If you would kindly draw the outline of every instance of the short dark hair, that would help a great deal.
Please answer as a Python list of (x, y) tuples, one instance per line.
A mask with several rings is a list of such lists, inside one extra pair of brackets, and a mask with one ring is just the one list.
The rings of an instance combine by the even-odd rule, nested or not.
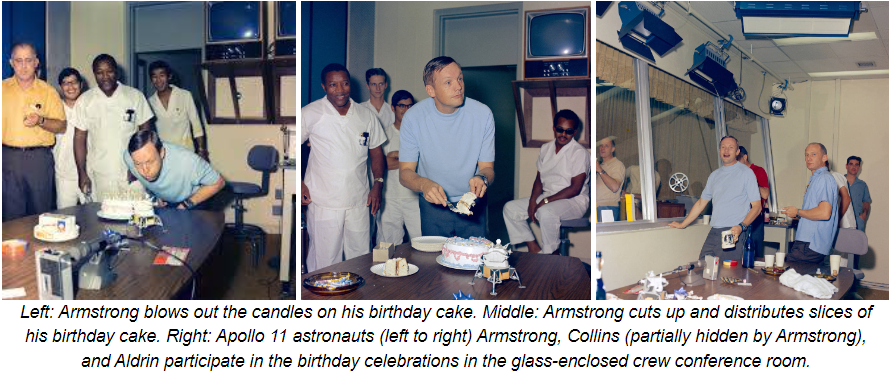
[(152, 73), (152, 72), (156, 70), (157, 69), (164, 69), (164, 70), (167, 75), (171, 75), (171, 69), (167, 62), (160, 60), (158, 60), (151, 63), (148, 70), (150, 77)]
[(372, 76), (379, 75), (384, 77), (386, 83), (387, 76), (385, 71), (381, 68), (371, 68), (366, 71), (366, 80), (368, 85), (370, 83), (370, 79)]
[(737, 144), (739, 148), (740, 146), (739, 141), (736, 137), (729, 135), (728, 136), (724, 136), (720, 141), (720, 145), (725, 139), (729, 138), (734, 139)]
[(391, 105), (396, 106), (397, 103), (405, 99), (411, 99), (414, 105), (415, 101), (415, 100), (411, 93), (405, 90), (398, 90), (398, 91), (394, 93), (391, 99)]
[(323, 84), (325, 84), (326, 79), (328, 72), (345, 72), (349, 79), (350, 75), (346, 67), (340, 64), (336, 63), (331, 63), (323, 68), (321, 75), (321, 79)]
[(441, 56), (433, 59), (428, 62), (425, 67), (423, 73), (423, 79), (424, 85), (433, 85), (433, 74), (442, 70), (442, 69), (450, 64), (455, 63), (460, 69), (461, 67), (453, 58), (446, 56)]
[(738, 146), (740, 152), (738, 156), (738, 158), (743, 157), (741, 156), (747, 155), (748, 157), (748, 153), (745, 147), (741, 145)]
[(862, 158), (855, 156), (850, 156), (847, 160), (847, 165), (851, 160), (855, 160), (858, 161), (859, 165), (860, 166), (862, 162)]
[(77, 69), (70, 67), (65, 67), (60, 73), (58, 77), (58, 83), (61, 87), (64, 79), (70, 76), (75, 76), (79, 83), (83, 84), (84, 80), (81, 74)]
[(562, 118), (573, 122), (574, 126), (573, 125), (574, 129), (578, 130), (582, 124), (580, 119), (576, 113), (569, 109), (565, 109), (558, 111), (554, 117), (553, 122), (553, 127), (556, 128), (558, 123), (558, 119)]
[(100, 62), (106, 61), (114, 70), (117, 70), (117, 63), (114, 57), (108, 54), (103, 53), (95, 57), (92, 63), (92, 70), (95, 72)]
[(128, 152), (131, 154), (145, 146), (146, 144), (151, 143), (155, 146), (156, 150), (160, 153), (163, 147), (163, 143), (156, 132), (150, 129), (146, 130), (141, 130), (132, 135), (128, 144)]

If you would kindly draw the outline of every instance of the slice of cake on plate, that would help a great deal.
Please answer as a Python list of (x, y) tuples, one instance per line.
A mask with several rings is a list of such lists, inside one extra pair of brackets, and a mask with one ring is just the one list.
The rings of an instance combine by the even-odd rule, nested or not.
[(385, 262), (384, 271), (385, 276), (408, 276), (408, 264), (405, 258), (393, 258), (395, 259), (390, 259)]

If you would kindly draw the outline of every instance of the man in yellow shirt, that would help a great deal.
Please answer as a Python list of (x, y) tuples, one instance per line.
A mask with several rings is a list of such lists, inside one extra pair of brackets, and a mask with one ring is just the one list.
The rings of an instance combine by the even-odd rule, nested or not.
[(30, 215), (51, 211), (55, 202), (53, 145), (55, 144), (55, 134), (65, 132), (67, 127), (62, 102), (57, 91), (43, 80), (38, 79), (36, 74), (39, 63), (36, 49), (30, 43), (17, 43), (12, 46), (10, 64), (14, 70), (14, 76), (2, 82), (2, 158), (3, 205), (2, 220), (6, 221)]

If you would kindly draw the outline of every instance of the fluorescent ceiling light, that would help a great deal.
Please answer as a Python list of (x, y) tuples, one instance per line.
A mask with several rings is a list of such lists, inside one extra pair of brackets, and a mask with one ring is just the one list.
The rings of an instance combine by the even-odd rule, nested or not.
[(775, 39), (772, 41), (779, 46), (800, 45), (811, 44), (837, 42), (835, 41), (856, 41), (873, 40), (878, 38), (875, 32), (861, 32), (859, 33), (850, 33), (848, 37), (798, 37)]
[(825, 72), (820, 72), (808, 73), (812, 77), (824, 77), (847, 76), (855, 76), (872, 75), (876, 75), (889, 74), (889, 70), (887, 69), (885, 70), (875, 70), (853, 71), (847, 71)]

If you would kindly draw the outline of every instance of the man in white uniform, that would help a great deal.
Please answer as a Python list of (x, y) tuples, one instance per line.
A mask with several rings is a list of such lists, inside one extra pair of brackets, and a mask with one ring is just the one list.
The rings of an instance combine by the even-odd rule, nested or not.
[[(301, 144), (309, 140), (311, 148), (305, 175), (306, 179), (301, 182), (301, 203), (308, 206), (307, 217), (309, 240), (308, 271), (314, 271), (340, 262), (342, 250), (346, 260), (368, 253), (370, 240), (369, 215), (376, 213), (380, 205), (385, 171), (384, 155), (381, 146), (386, 140), (384, 133), (377, 119), (372, 112), (352, 101), (350, 97), (350, 76), (346, 68), (339, 64), (330, 64), (322, 70), (323, 88), (326, 92), (326, 97), (313, 102), (301, 109)], [(370, 158), (375, 181), (369, 190), (366, 161)]]
[[(130, 138), (137, 130), (148, 129), (154, 115), (147, 101), (141, 92), (117, 81), (117, 63), (111, 55), (101, 54), (94, 59), (92, 66), (97, 85), (82, 95), (75, 106), (80, 121), (76, 125), (74, 140), (74, 150), (78, 171), (79, 186), (84, 193), (92, 193), (92, 199), (100, 201), (130, 187), (127, 168), (122, 157), (127, 148)], [(134, 188), (142, 189), (138, 184)]]
[(376, 218), (377, 222), (377, 242), (386, 242), (398, 245), (402, 243), (404, 235), (404, 224), (408, 231), (410, 239), (421, 236), (420, 208), (417, 194), (399, 183), (399, 146), (400, 138), (399, 133), (403, 116), (408, 109), (414, 105), (414, 98), (408, 91), (398, 90), (392, 97), (392, 109), (395, 115), (395, 122), (383, 128), (388, 141), (383, 145), (387, 166), (387, 175), (384, 193), (385, 200), (380, 213)]
[(208, 161), (208, 154), (205, 135), (202, 126), (193, 98), (190, 92), (170, 84), (172, 76), (170, 66), (165, 61), (156, 61), (150, 64), (149, 69), (151, 80), (156, 91), (148, 100), (156, 117), (155, 124), (158, 135), (163, 142), (176, 144), (196, 153), (204, 159)]
[[(562, 220), (582, 217), (589, 208), (590, 202), (588, 184), (591, 166), (591, 154), (572, 137), (582, 125), (580, 119), (573, 111), (566, 109), (558, 112), (555, 116), (553, 124), (555, 139), (541, 147), (537, 165), (538, 172), (530, 197), (518, 199), (506, 203), (503, 213), (511, 244), (526, 243), (529, 252), (537, 253), (543, 250), (554, 254), (558, 253), (560, 225)], [(538, 245), (526, 219), (539, 223), (542, 235), (542, 247)]]
[[(840, 194), (839, 209), (840, 214), (839, 215), (840, 220), (839, 229), (856, 229), (856, 222), (853, 210), (851, 204), (851, 199), (848, 187), (848, 183), (844, 175), (838, 172), (832, 171), (831, 173), (835, 180)], [(825, 164), (829, 171), (829, 160), (825, 162)]]
[(56, 201), (59, 209), (77, 205), (85, 199), (78, 186), (78, 173), (73, 150), (75, 129), (78, 119), (75, 109), (76, 103), (82, 92), (83, 86), (83, 78), (78, 70), (68, 67), (61, 71), (58, 80), (62, 95), (64, 112), (69, 126), (63, 134), (56, 134), (56, 143), (53, 149), (55, 164)]
[(386, 79), (386, 72), (381, 68), (370, 68), (366, 73), (367, 86), (370, 93), (370, 99), (360, 104), (373, 111), (383, 127), (393, 124), (395, 120), (395, 115), (390, 105), (385, 102), (385, 93), (388, 86)]

